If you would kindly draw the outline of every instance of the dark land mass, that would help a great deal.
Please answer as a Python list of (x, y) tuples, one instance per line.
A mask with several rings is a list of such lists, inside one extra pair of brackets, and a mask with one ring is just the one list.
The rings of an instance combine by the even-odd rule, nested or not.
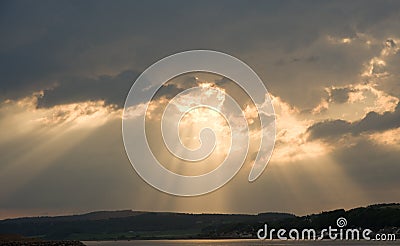
[[(367, 228), (377, 232), (393, 233), (399, 239), (400, 227), (400, 204), (380, 204), (357, 208), (346, 211), (342, 209), (304, 216), (300, 216), (284, 213), (261, 213), (256, 215), (238, 214), (198, 214), (155, 212), (138, 212), (129, 210), (117, 211), (102, 211), (79, 215), (48, 217), (35, 217), (0, 220), (0, 234), (16, 234), (32, 238), (39, 238), (43, 240), (125, 240), (146, 239), (205, 239), (228, 238), (256, 238), (257, 231), (267, 223), (269, 228), (296, 229), (311, 228), (318, 230), (331, 226), (336, 228), (336, 220), (340, 217), (346, 218), (348, 223), (346, 228)], [(58, 245), (56, 244), (37, 244), (41, 245)], [(78, 244), (64, 244), (68, 245), (80, 245)]]
[(84, 244), (78, 241), (74, 241), (70, 240), (56, 241), (55, 240), (49, 241), (41, 239), (35, 238), (30, 238), (24, 237), (20, 235), (10, 234), (3, 234), (1, 235), (0, 236), (0, 245), (3, 246), (28, 246), (26, 245), (33, 246), (84, 246)]

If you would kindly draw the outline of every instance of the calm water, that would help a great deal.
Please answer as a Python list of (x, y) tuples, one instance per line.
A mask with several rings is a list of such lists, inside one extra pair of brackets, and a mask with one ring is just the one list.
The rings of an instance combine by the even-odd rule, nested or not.
[(82, 242), (89, 246), (95, 245), (106, 246), (115, 246), (119, 245), (124, 246), (135, 246), (139, 245), (148, 246), (174, 246), (172, 245), (185, 246), (197, 245), (204, 246), (243, 246), (247, 245), (252, 246), (260, 245), (269, 246), (267, 245), (276, 246), (284, 246), (291, 245), (289, 246), (300, 245), (306, 246), (313, 245), (333, 246), (346, 245), (360, 246), (365, 245), (400, 245), (400, 241), (394, 242), (367, 242), (363, 241), (359, 242), (355, 241), (348, 242), (344, 241), (315, 241), (311, 242), (301, 241), (261, 241), (256, 239), (252, 240), (235, 239), (233, 240), (147, 240), (125, 241), (98, 241)]

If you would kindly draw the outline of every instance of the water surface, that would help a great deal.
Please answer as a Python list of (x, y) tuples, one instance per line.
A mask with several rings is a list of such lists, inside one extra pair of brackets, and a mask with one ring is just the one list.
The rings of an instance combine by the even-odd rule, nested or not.
[(261, 245), (266, 246), (270, 245), (273, 246), (288, 246), (301, 245), (305, 246), (316, 245), (330, 246), (349, 245), (355, 246), (372, 245), (400, 245), (400, 241), (384, 242), (362, 241), (280, 241), (276, 240), (268, 241), (261, 241), (257, 239), (233, 239), (229, 240), (142, 240), (120, 241), (88, 241), (82, 242), (89, 246), (93, 246), (97, 245), (104, 246), (136, 246), (140, 245), (147, 246), (171, 246), (175, 245), (182, 246), (190, 246), (194, 245), (207, 246), (246, 246), (244, 245), (253, 246)]

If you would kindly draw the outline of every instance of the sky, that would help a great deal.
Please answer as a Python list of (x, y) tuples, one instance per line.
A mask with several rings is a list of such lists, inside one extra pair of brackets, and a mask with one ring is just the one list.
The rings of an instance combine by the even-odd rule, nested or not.
[[(340, 208), (346, 209), (377, 203), (400, 202), (400, 72), (400, 3), (395, 1), (92, 1), (0, 1), (0, 218), (28, 216), (84, 213), (89, 211), (128, 209), (146, 211), (171, 211), (197, 213), (235, 213), (286, 212), (302, 215)], [(253, 184), (247, 181), (249, 165), (245, 165), (235, 178), (221, 188), (211, 193), (195, 197), (179, 197), (163, 193), (146, 184), (132, 168), (124, 149), (121, 126), (124, 100), (135, 80), (148, 66), (169, 55), (193, 49), (206, 49), (227, 53), (247, 63), (261, 78), (270, 94), (276, 115), (276, 142), (272, 157), (264, 173)], [(198, 74), (186, 76), (180, 83), (185, 86), (206, 82), (215, 83), (222, 78)], [(154, 99), (154, 105), (160, 105), (180, 88), (177, 81)]]

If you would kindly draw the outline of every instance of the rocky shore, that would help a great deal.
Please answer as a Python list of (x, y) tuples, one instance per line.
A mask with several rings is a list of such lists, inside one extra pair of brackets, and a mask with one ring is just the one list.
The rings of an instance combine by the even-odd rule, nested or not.
[(6, 242), (0, 242), (0, 245), (3, 246), (48, 246), (83, 246), (85, 245), (81, 242), (77, 241), (8, 241)]
[(50, 241), (33, 238), (28, 238), (18, 235), (0, 235), (0, 246), (53, 246), (82, 246), (86, 245), (79, 241), (62, 240), (54, 241)]

